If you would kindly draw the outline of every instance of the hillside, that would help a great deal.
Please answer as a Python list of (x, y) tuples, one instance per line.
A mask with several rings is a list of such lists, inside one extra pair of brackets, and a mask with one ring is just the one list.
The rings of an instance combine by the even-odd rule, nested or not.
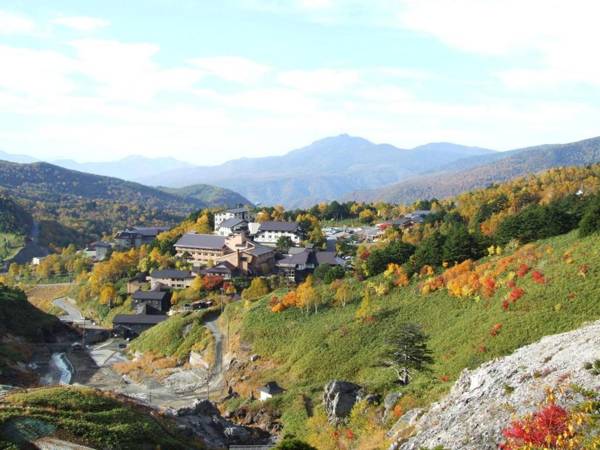
[(215, 186), (203, 184), (198, 184), (181, 188), (157, 187), (163, 191), (187, 199), (195, 199), (207, 205), (217, 207), (221, 206), (230, 208), (240, 205), (250, 205), (251, 203), (247, 198), (229, 189), (222, 188)]
[(5, 448), (33, 448), (29, 443), (40, 438), (55, 437), (63, 441), (97, 448), (148, 449), (162, 448), (169, 449), (185, 449), (204, 448), (201, 444), (188, 437), (184, 439), (176, 434), (176, 426), (173, 421), (123, 398), (118, 397), (88, 388), (62, 387), (48, 387), (11, 393), (4, 397), (0, 413), (0, 447)]
[[(45, 245), (51, 244), (62, 246), (72, 243), (85, 244), (106, 234), (111, 234), (116, 229), (132, 225), (169, 225), (179, 221), (193, 211), (210, 206), (218, 206), (211, 201), (221, 199), (208, 189), (193, 196), (183, 197), (139, 184), (118, 179), (69, 170), (43, 162), (28, 164), (22, 164), (0, 161), (0, 193), (16, 201), (41, 224), (40, 241)], [(234, 193), (226, 194), (237, 200)]]
[[(303, 436), (310, 435), (312, 429), (306, 428), (307, 412), (297, 398), (306, 395), (318, 406), (324, 384), (333, 379), (341, 379), (355, 382), (372, 392), (383, 394), (398, 390), (402, 393), (401, 408), (405, 411), (438, 399), (448, 390), (464, 368), (475, 368), (484, 362), (509, 353), (546, 335), (572, 330), (588, 321), (600, 318), (600, 307), (595, 300), (600, 293), (597, 282), (600, 259), (600, 235), (579, 239), (575, 232), (518, 249), (514, 252), (484, 260), (478, 264), (488, 264), (490, 271), (497, 274), (497, 290), (489, 298), (457, 297), (444, 289), (425, 294), (421, 291), (426, 277), (417, 278), (406, 287), (393, 288), (388, 293), (372, 297), (373, 319), (364, 321), (357, 318), (359, 303), (357, 297), (345, 307), (324, 306), (315, 314), (292, 308), (279, 313), (272, 313), (269, 304), (272, 294), (246, 308), (240, 303), (228, 305), (226, 312), (236, 336), (232, 338), (267, 360), (246, 374), (251, 376), (248, 389), (253, 388), (269, 380), (277, 380), (287, 391), (277, 404), (282, 408), (285, 430)], [(394, 372), (381, 366), (388, 339), (401, 324), (408, 321), (421, 324), (428, 335), (434, 361), (430, 372), (419, 372), (409, 385), (403, 388), (394, 382)], [(511, 290), (502, 284), (524, 263), (544, 273), (545, 282), (539, 285), (530, 274), (515, 278), (524, 295), (506, 311), (503, 307), (503, 300)], [(590, 268), (583, 277), (580, 270), (583, 265)], [(360, 285), (355, 285), (354, 292), (359, 291)]]
[(363, 201), (380, 201), (408, 203), (425, 198), (445, 198), (474, 189), (509, 180), (516, 177), (528, 174), (535, 173), (554, 167), (571, 166), (582, 166), (595, 163), (600, 161), (600, 137), (567, 144), (549, 145), (533, 147), (489, 155), (476, 156), (471, 158), (461, 159), (445, 166), (443, 171), (378, 189), (353, 193), (350, 198)]
[(182, 187), (200, 182), (214, 184), (239, 192), (253, 202), (271, 205), (282, 204), (288, 207), (308, 206), (320, 201), (334, 199), (356, 190), (378, 187), (438, 169), (456, 160), (476, 155), (492, 153), (491, 150), (445, 143), (430, 144), (410, 150), (402, 150), (387, 144), (375, 144), (363, 138), (341, 135), (317, 141), (308, 146), (290, 152), (282, 156), (237, 159), (217, 166), (198, 167), (165, 172), (154, 177), (143, 177), (138, 181), (151, 185), (162, 185), (172, 187)]
[(29, 375), (20, 364), (26, 362), (31, 352), (31, 345), (52, 341), (61, 330), (63, 326), (56, 317), (46, 314), (29, 303), (26, 296), (21, 290), (9, 288), (0, 283), (0, 335), (3, 339), (0, 343), (0, 384), (22, 385), (30, 382)]
[(22, 207), (11, 198), (0, 195), (0, 262), (6, 259), (13, 257), (19, 250), (25, 246), (26, 239), (32, 229), (33, 224), (33, 220), (30, 214)]
[[(418, 450), (424, 447), (433, 448), (440, 445), (449, 450), (494, 450), (505, 440), (502, 430), (507, 428), (515, 416), (522, 417), (532, 413), (548, 400), (547, 388), (554, 388), (556, 406), (573, 411), (586, 403), (584, 392), (590, 393), (597, 404), (600, 380), (594, 372), (588, 369), (590, 363), (600, 360), (600, 321), (577, 330), (546, 337), (535, 343), (521, 348), (509, 356), (491, 361), (474, 370), (465, 370), (448, 395), (441, 401), (435, 404), (420, 418), (414, 422), (415, 431), (410, 439), (399, 438), (397, 443), (400, 450)], [(573, 423), (573, 433), (577, 433), (578, 440), (573, 439), (573, 443), (598, 433), (600, 424), (596, 419), (578, 426)], [(408, 428), (401, 418), (395, 433), (401, 435)], [(582, 448), (594, 448), (592, 442), (588, 441)], [(503, 407), (509, 402), (512, 408)]]

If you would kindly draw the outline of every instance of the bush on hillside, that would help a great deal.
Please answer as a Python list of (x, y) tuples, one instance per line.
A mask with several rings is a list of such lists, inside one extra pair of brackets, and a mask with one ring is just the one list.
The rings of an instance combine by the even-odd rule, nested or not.
[(442, 247), (442, 255), (443, 261), (456, 262), (461, 262), (470, 259), (478, 259), (483, 256), (484, 250), (487, 246), (482, 236), (470, 234), (465, 225), (455, 225), (449, 232)]
[(587, 207), (579, 224), (579, 233), (582, 238), (589, 235), (600, 231), (600, 195), (596, 195), (593, 199), (591, 199)]
[(384, 272), (390, 263), (401, 264), (406, 263), (415, 250), (415, 246), (399, 241), (394, 241), (382, 248), (373, 250), (369, 255), (366, 262), (366, 266), (369, 276), (373, 276)]

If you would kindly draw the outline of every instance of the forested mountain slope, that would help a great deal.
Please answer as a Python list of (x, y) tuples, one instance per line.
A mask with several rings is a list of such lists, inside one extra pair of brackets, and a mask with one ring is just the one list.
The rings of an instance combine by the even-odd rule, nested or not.
[(470, 190), (509, 180), (519, 176), (539, 172), (552, 167), (571, 166), (581, 166), (595, 163), (600, 161), (600, 137), (572, 143), (556, 145), (546, 145), (458, 160), (446, 166), (443, 171), (370, 191), (356, 192), (349, 197), (354, 199), (368, 201), (380, 201), (408, 203), (425, 198), (446, 198)]

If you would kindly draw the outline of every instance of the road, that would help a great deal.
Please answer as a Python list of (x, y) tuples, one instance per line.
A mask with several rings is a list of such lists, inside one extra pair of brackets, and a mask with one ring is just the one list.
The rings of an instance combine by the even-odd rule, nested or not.
[(67, 297), (64, 297), (53, 300), (53, 305), (63, 310), (66, 314), (59, 317), (60, 320), (64, 322), (76, 324), (84, 324), (85, 319), (81, 312), (78, 308), (74, 299)]
[[(220, 397), (223, 393), (225, 386), (223, 362), (223, 336), (217, 324), (218, 315), (205, 322), (205, 327), (213, 334), (215, 362), (210, 371), (200, 368), (185, 369), (180, 372), (180, 384), (176, 381), (171, 385), (151, 379), (141, 383), (126, 380), (112, 368), (113, 364), (128, 360), (123, 347), (128, 343), (121, 338), (111, 338), (99, 344), (87, 347), (84, 353), (69, 353), (69, 359), (75, 368), (74, 382), (101, 389), (115, 391), (136, 398), (156, 407), (179, 407), (188, 406), (199, 398), (205, 398), (210, 394), (210, 398)], [(67, 313), (60, 317), (61, 321), (82, 325), (85, 318), (72, 298), (64, 297), (53, 301), (54, 305)], [(85, 328), (93, 328), (89, 320)]]

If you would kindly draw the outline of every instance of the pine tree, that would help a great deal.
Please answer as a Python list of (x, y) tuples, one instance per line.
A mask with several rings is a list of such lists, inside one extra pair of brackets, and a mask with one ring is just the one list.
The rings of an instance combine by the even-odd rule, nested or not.
[(594, 199), (591, 200), (589, 206), (587, 207), (579, 225), (579, 233), (582, 238), (589, 235), (600, 231), (600, 195), (596, 195)]
[(400, 383), (407, 386), (413, 376), (414, 371), (418, 371), (425, 370), (429, 364), (433, 363), (433, 359), (430, 351), (427, 345), (428, 336), (424, 333), (419, 325), (412, 323), (405, 323), (400, 328), (397, 333), (393, 338), (389, 349), (386, 356), (386, 360), (383, 362), (384, 366), (393, 368), (396, 372)]

